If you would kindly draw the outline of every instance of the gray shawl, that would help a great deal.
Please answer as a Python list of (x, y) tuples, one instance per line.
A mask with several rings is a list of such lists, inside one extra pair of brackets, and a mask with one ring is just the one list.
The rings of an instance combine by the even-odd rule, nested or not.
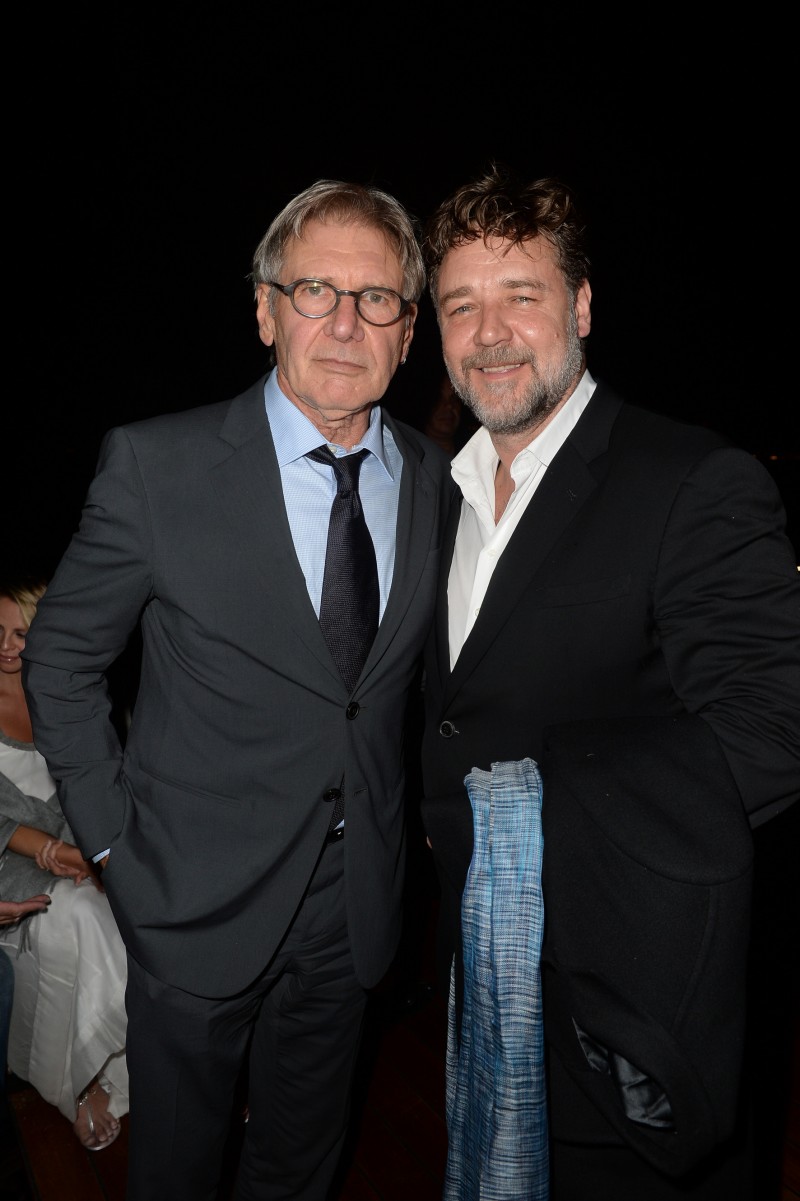
[[(54, 793), (47, 801), (26, 794), (0, 772), (0, 900), (22, 900), (39, 893), (50, 892), (59, 878), (37, 867), (35, 860), (18, 854), (8, 848), (8, 843), (20, 824), (44, 831), (50, 836), (75, 844), (75, 839)], [(0, 738), (8, 746), (18, 748), (21, 752), (34, 750), (32, 744), (17, 741), (1, 733)]]

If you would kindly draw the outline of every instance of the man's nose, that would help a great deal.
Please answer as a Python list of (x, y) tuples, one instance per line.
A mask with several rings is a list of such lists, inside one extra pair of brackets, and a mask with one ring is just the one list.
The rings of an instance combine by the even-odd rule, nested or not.
[(363, 322), (358, 313), (355, 297), (342, 295), (336, 308), (328, 319), (328, 326), (327, 330), (332, 336), (342, 340), (350, 339), (361, 340), (364, 336), (364, 327)]
[(511, 336), (511, 330), (503, 315), (503, 311), (500, 305), (487, 304), (481, 310), (479, 319), (475, 333), (475, 342), (484, 345), (491, 345), (508, 340)]

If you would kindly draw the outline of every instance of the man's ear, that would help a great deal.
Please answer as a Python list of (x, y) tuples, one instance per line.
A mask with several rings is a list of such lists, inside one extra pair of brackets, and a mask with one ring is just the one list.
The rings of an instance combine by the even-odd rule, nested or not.
[(405, 325), (402, 343), (401, 356), (401, 364), (406, 361), (411, 343), (413, 339), (415, 322), (418, 310), (417, 304), (412, 304), (405, 316)]
[(274, 319), (270, 312), (269, 301), (270, 287), (266, 284), (259, 284), (257, 291), (257, 321), (260, 339), (267, 346), (272, 346), (274, 342)]
[(591, 329), (591, 288), (588, 281), (584, 280), (578, 289), (575, 301), (575, 306), (578, 328), (578, 336), (582, 338), (587, 336)]

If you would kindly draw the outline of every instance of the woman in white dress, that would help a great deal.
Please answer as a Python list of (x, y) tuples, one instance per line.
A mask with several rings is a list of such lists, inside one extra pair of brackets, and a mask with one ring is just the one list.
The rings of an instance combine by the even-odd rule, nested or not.
[(119, 1118), (128, 1111), (128, 1077), (125, 1053), (127, 1023), (124, 1002), (127, 968), (124, 947), (105, 894), (91, 864), (84, 860), (59, 805), (54, 782), (41, 755), (35, 749), (21, 677), (21, 650), (44, 585), (0, 587), (0, 901), (10, 901), (46, 892), (52, 899), (47, 909), (0, 928), (0, 947), (6, 950), (14, 967), (14, 991), (8, 1047), (8, 1068), (32, 1085), (71, 1122), (78, 1138), (87, 1149), (99, 1150), (110, 1145), (119, 1134)]

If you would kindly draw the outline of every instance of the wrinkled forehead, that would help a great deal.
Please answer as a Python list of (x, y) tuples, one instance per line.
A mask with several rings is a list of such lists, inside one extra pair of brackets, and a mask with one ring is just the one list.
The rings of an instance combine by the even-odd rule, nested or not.
[(450, 293), (455, 289), (482, 286), (490, 282), (533, 280), (560, 274), (554, 247), (545, 237), (537, 236), (520, 243), (501, 237), (479, 237), (451, 248), (443, 258), (437, 282), (437, 293), (440, 298)]
[(299, 235), (291, 235), (284, 248), (284, 261), (291, 270), (294, 277), (317, 276), (328, 279), (332, 270), (365, 270), (373, 283), (388, 282), (381, 277), (390, 273), (395, 280), (403, 277), (399, 254), (384, 230), (374, 225), (358, 221), (314, 218), (307, 222)]

